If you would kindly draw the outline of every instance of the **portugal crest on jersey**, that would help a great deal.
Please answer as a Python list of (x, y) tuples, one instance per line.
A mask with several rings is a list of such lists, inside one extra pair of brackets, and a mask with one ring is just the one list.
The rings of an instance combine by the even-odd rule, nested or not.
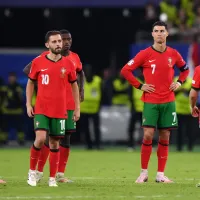
[(168, 63), (169, 67), (173, 67), (172, 62), (172, 58), (170, 56), (168, 59)]
[(66, 68), (62, 67), (61, 70), (61, 78), (65, 78), (66, 72)]

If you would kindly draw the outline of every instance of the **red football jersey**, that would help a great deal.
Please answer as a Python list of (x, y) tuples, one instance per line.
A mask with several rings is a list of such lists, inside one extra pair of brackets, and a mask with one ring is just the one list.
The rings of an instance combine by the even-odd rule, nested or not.
[(55, 62), (47, 58), (47, 56), (39, 56), (33, 60), (30, 73), (29, 74), (29, 78), (37, 81), (38, 87), (35, 108), (35, 114), (42, 114), (49, 117), (54, 118), (67, 118), (66, 114), (67, 106), (67, 97), (66, 93), (67, 85), (71, 82), (76, 81), (76, 73), (74, 69), (74, 64), (70, 60), (63, 57), (59, 60)]
[[(73, 53), (75, 52), (70, 51), (70, 54), (67, 56), (65, 57), (71, 60), (74, 64), (76, 72), (80, 72), (82, 69), (82, 64), (78, 55), (79, 54)], [(74, 110), (75, 108), (75, 104), (73, 96), (72, 91), (71, 85), (68, 85), (67, 92), (67, 98), (68, 102), (67, 103), (67, 110)]]
[(182, 75), (179, 76), (180, 82), (184, 82), (189, 72), (188, 68), (185, 62), (182, 57), (175, 49), (168, 47), (167, 46), (165, 52), (160, 52), (156, 51), (153, 47), (150, 47), (141, 51), (131, 60), (124, 66), (121, 72), (122, 74), (134, 87), (139, 88), (140, 84), (132, 74), (132, 71), (139, 67), (142, 67), (144, 78), (146, 84), (151, 84), (155, 86), (155, 92), (151, 93), (143, 92), (142, 99), (145, 102), (158, 104), (163, 103), (171, 102), (175, 100), (174, 92), (169, 89), (171, 84), (174, 80), (174, 68), (175, 64), (179, 69), (180, 68)]
[[(78, 55), (79, 54), (73, 53), (75, 52), (70, 51), (70, 54), (67, 56), (65, 57), (70, 60), (74, 63), (75, 69), (76, 72), (80, 72), (82, 69), (82, 64)], [(68, 84), (67, 87), (67, 110), (74, 110), (75, 108), (75, 104), (72, 92), (71, 84)], [(46, 51), (42, 53), (41, 56), (47, 55), (49, 52), (50, 51)]]
[(50, 53), (48, 52), (50, 51), (45, 51), (41, 53), (40, 56), (44, 56)]
[(200, 65), (196, 67), (194, 73), (192, 83), (192, 88), (196, 89), (200, 89)]

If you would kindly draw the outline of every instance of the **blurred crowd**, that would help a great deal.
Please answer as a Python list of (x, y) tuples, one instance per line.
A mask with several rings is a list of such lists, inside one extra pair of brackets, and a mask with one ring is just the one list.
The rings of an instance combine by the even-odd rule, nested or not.
[[(136, 140), (135, 133), (139, 123), (139, 132), (142, 133), (141, 125), (142, 117), (143, 103), (140, 99), (143, 91), (131, 87), (127, 81), (122, 77), (120, 75), (119, 71), (115, 71), (109, 68), (104, 70), (102, 75), (95, 75), (93, 71), (94, 68), (90, 65), (85, 65), (83, 68), (86, 76), (85, 85), (85, 100), (81, 104), (81, 117), (77, 125), (77, 133), (72, 135), (72, 144), (84, 144), (87, 149), (102, 149), (102, 141), (101, 120), (100, 113), (102, 106), (107, 107), (113, 106), (116, 107), (127, 107), (130, 113), (128, 125), (124, 131), (124, 141), (129, 150), (134, 150), (137, 145), (141, 143), (142, 135)], [(0, 143), (2, 146), (7, 145), (10, 140), (16, 140), (19, 145), (25, 145), (26, 141), (34, 139), (33, 120), (27, 117), (25, 105), (25, 86), (20, 85), (14, 72), (9, 72), (8, 81), (0, 81), (0, 93), (1, 91), (0, 100)], [(192, 152), (198, 132), (198, 119), (192, 118), (190, 113), (188, 96), (191, 86), (192, 79), (188, 78), (181, 88), (176, 93), (176, 103), (179, 122), (179, 127), (175, 134), (176, 138), (175, 140), (177, 149), (178, 151), (182, 151), (185, 143), (187, 143), (188, 150)], [(136, 70), (135, 74), (140, 81), (143, 82), (143, 78), (141, 70)], [(35, 93), (32, 103), (34, 107), (36, 94)], [(91, 124), (93, 124), (93, 134), (91, 131)], [(94, 136), (94, 141), (92, 135), (92, 133)]]
[(194, 40), (199, 40), (200, 26), (200, 0), (176, 0), (178, 1), (170, 0), (162, 0), (157, 8), (154, 4), (150, 3), (146, 4), (144, 13), (141, 17), (142, 21), (140, 29), (137, 35), (136, 36), (136, 41), (138, 42), (145, 39), (149, 40), (148, 39), (152, 36), (148, 33), (151, 32), (151, 28), (153, 23), (158, 20), (165, 21), (168, 25), (170, 36), (169, 40), (174, 40), (179, 41), (190, 42)]

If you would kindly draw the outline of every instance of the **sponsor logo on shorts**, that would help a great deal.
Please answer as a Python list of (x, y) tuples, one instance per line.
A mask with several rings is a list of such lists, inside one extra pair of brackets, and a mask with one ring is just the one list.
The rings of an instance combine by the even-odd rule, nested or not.
[(174, 123), (172, 123), (172, 125), (176, 125), (178, 123), (176, 122)]

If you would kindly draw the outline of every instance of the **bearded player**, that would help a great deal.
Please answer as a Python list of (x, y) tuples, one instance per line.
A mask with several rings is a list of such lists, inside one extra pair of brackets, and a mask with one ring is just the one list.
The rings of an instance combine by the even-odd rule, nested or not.
[[(49, 53), (44, 56), (39, 56), (32, 61), (30, 73), (28, 75), (29, 78), (26, 89), (27, 109), (27, 113), (29, 117), (34, 117), (34, 126), (36, 137), (30, 152), (30, 165), (27, 183), (31, 186), (36, 186), (37, 182), (36, 172), (36, 168), (42, 147), (46, 139), (46, 134), (49, 133), (49, 139), (50, 155), (49, 160), (50, 168), (49, 187), (57, 187), (55, 176), (58, 170), (59, 159), (60, 155), (59, 148), (59, 139), (65, 135), (65, 123), (67, 116), (66, 110), (67, 108), (67, 86), (70, 81), (72, 89), (76, 107), (72, 117), (75, 122), (80, 118), (80, 106), (78, 86), (76, 80), (76, 73), (74, 69), (74, 65), (72, 62), (61, 55), (62, 45), (62, 39), (59, 31), (48, 31), (45, 37), (45, 46), (49, 49)], [(38, 88), (34, 112), (31, 104), (36, 80)]]
[[(69, 156), (70, 150), (70, 135), (76, 131), (76, 124), (77, 123), (72, 120), (72, 116), (75, 108), (75, 105), (72, 93), (72, 89), (70, 85), (68, 85), (67, 92), (68, 99), (67, 106), (68, 118), (65, 123), (66, 127), (65, 128), (66, 132), (65, 136), (60, 142), (60, 156), (58, 170), (57, 175), (56, 177), (58, 182), (62, 182), (69, 183), (74, 182), (64, 176), (65, 171)], [(62, 55), (69, 59), (74, 63), (77, 74), (79, 84), (80, 100), (83, 101), (84, 99), (84, 73), (82, 69), (82, 65), (79, 56), (75, 53), (71, 51), (70, 50), (72, 43), (72, 38), (71, 33), (67, 30), (61, 30), (60, 33), (61, 33), (63, 42)], [(41, 152), (40, 157), (38, 161), (37, 180), (39, 182), (43, 176), (43, 170), (49, 154), (49, 146), (48, 137), (47, 139), (41, 150)], [(24, 69), (23, 71), (27, 74), (30, 70), (30, 64), (31, 66), (30, 62)], [(44, 55), (48, 54), (48, 52), (47, 50), (40, 55)]]
[[(174, 91), (177, 90), (186, 79), (189, 73), (188, 67), (179, 53), (174, 49), (166, 46), (166, 41), (168, 34), (167, 25), (163, 22), (159, 21), (154, 23), (152, 29), (152, 36), (154, 40), (154, 44), (146, 49), (141, 51), (122, 68), (121, 73), (132, 86), (143, 91), (142, 99), (144, 103), (142, 122), (144, 133), (141, 150), (141, 172), (139, 177), (137, 178), (136, 183), (143, 183), (148, 181), (148, 165), (152, 151), (152, 142), (155, 130), (157, 128), (159, 132), (159, 138), (157, 151), (158, 165), (156, 178), (156, 182), (170, 183), (174, 182), (164, 175), (164, 172), (168, 157), (168, 150), (170, 134), (170, 130), (177, 128), (178, 124), (176, 112)], [(141, 66), (145, 80), (145, 84), (140, 83), (133, 75), (133, 71)], [(174, 66), (178, 67), (180, 74), (177, 82), (173, 82), (174, 76)]]

